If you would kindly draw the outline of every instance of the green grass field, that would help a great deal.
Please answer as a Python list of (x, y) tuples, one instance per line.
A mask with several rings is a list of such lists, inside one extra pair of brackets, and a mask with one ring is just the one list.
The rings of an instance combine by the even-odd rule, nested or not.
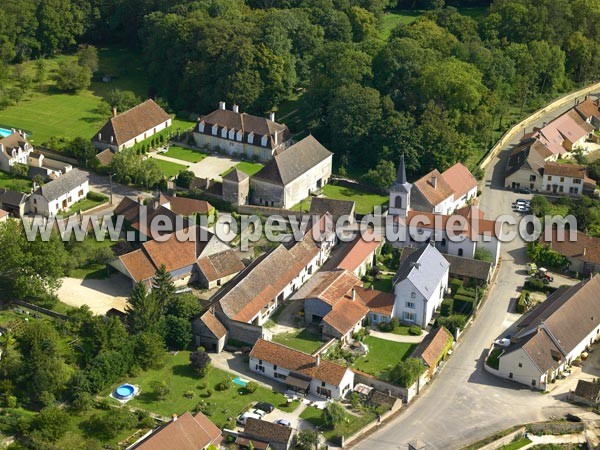
[(415, 347), (416, 344), (395, 342), (369, 336), (364, 339), (365, 344), (369, 347), (369, 351), (367, 355), (359, 358), (354, 362), (353, 367), (357, 369), (387, 381), (390, 370), (403, 360), (409, 356)]
[(5, 172), (0, 172), (0, 188), (19, 191), (22, 192), (29, 193), (32, 187), (32, 180), (30, 179), (20, 178)]
[(328, 423), (324, 414), (324, 411), (311, 406), (308, 406), (300, 415), (301, 418), (309, 422), (314, 426), (318, 426), (324, 437), (329, 440), (340, 436), (349, 437), (374, 420), (376, 416), (375, 413), (369, 410), (365, 411), (359, 416), (348, 413), (345, 414), (345, 420), (340, 424), (335, 427)]
[(185, 170), (190, 166), (175, 163), (168, 161), (163, 160), (156, 158), (152, 158), (157, 164), (162, 171), (165, 176), (169, 177), (176, 176), (180, 172)]
[(199, 151), (185, 148), (174, 145), (170, 145), (168, 152), (164, 154), (165, 156), (185, 161), (192, 163), (196, 163), (204, 159), (208, 155)]
[(527, 445), (532, 442), (531, 440), (525, 437), (523, 437), (509, 444), (502, 447), (501, 446), (501, 450), (517, 450)]
[[(63, 55), (46, 60), (47, 73), (46, 80), (42, 86), (36, 86), (26, 94), (20, 103), (0, 111), (0, 126), (29, 130), (32, 134), (30, 138), (33, 144), (41, 144), (53, 136), (65, 137), (70, 139), (78, 136), (87, 137), (93, 136), (108, 118), (103, 107), (103, 100), (112, 89), (130, 90), (134, 92), (142, 99), (147, 98), (149, 84), (140, 55), (132, 50), (113, 47), (99, 48), (99, 67), (98, 74), (107, 74), (113, 77), (111, 82), (93, 81), (89, 89), (73, 94), (60, 93), (55, 88), (53, 77), (59, 62), (71, 60), (75, 56)], [(173, 121), (173, 129), (181, 128), (182, 132), (192, 127), (195, 123), (179, 118)], [(25, 63), (25, 73), (33, 74), (35, 62)]]
[[(252, 402), (261, 401), (269, 402), (279, 409), (290, 412), (298, 406), (297, 402), (287, 405), (285, 397), (279, 393), (275, 393), (261, 386), (253, 393), (248, 393), (234, 383), (230, 389), (223, 391), (217, 391), (214, 386), (229, 376), (236, 376), (213, 367), (205, 377), (201, 378), (189, 365), (189, 351), (181, 351), (175, 354), (168, 354), (166, 366), (158, 370), (150, 370), (136, 377), (131, 377), (123, 381), (140, 386), (141, 392), (137, 397), (128, 402), (129, 406), (138, 407), (168, 417), (175, 413), (180, 414), (194, 409), (199, 402), (205, 402), (209, 411), (209, 417), (217, 426), (222, 427), (225, 423), (228, 417), (235, 417), (247, 408)], [(171, 391), (164, 400), (158, 400), (153, 393), (151, 386), (153, 381), (165, 381)], [(188, 391), (194, 394), (192, 398), (183, 397)], [(214, 391), (207, 397), (207, 389)]]
[(319, 336), (305, 329), (299, 331), (273, 335), (272, 340), (276, 342), (303, 352), (311, 354), (319, 348), (324, 343)]
[(381, 39), (385, 40), (389, 39), (391, 32), (395, 28), (400, 24), (407, 24), (412, 22), (423, 13), (423, 11), (417, 10), (407, 10), (403, 11), (386, 12), (382, 18), (380, 26), (379, 35)]
[(61, 214), (63, 217), (67, 217), (71, 215), (75, 214), (79, 212), (83, 212), (96, 207), (108, 201), (108, 198), (101, 200), (93, 200), (89, 198), (86, 198), (76, 203), (67, 211)]
[[(234, 166), (234, 167), (243, 172), (251, 176), (255, 174), (261, 170), (264, 166), (263, 164), (243, 161)], [(234, 169), (232, 167), (219, 175), (224, 176), (229, 173)]]
[(368, 193), (351, 188), (334, 185), (326, 185), (323, 189), (323, 193), (326, 197), (335, 199), (346, 200), (353, 200), (356, 204), (356, 213), (361, 214), (367, 214), (373, 211), (374, 206), (386, 204), (388, 200), (388, 196)]

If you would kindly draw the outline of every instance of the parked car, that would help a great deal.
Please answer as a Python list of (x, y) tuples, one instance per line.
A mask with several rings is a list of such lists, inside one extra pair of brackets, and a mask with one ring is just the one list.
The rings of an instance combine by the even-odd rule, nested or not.
[(257, 404), (256, 402), (255, 409), (256, 409), (264, 411), (267, 413), (269, 413), (273, 411), (274, 410), (274, 406), (271, 404), (267, 402), (258, 402)]
[(531, 212), (531, 210), (530, 206), (522, 205), (517, 205), (515, 209), (516, 212), (525, 213)]
[(508, 347), (510, 344), (511, 343), (509, 338), (502, 338), (494, 341), (494, 344), (501, 347)]
[(514, 204), (521, 205), (529, 206), (531, 205), (531, 201), (526, 199), (524, 199), (518, 198), (514, 203)]
[(524, 187), (520, 187), (518, 190), (519, 193), (526, 194), (530, 194), (531, 192), (530, 188)]
[(259, 409), (254, 409), (250, 412), (258, 416), (262, 419), (262, 418), (268, 413), (263, 410)]
[(291, 422), (285, 419), (278, 419), (273, 422), (273, 423), (281, 425), (288, 427), (291, 427)]
[(259, 420), (263, 419), (262, 418), (262, 416), (253, 412), (246, 412), (242, 414), (236, 419), (237, 423), (241, 425), (245, 425), (248, 419), (251, 418)]

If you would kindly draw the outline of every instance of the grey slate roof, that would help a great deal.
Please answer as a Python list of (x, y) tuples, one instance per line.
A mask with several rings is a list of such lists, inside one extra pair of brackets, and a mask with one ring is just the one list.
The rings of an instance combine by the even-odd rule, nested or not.
[(391, 187), (391, 192), (405, 192), (407, 193), (411, 191), (412, 185), (407, 182), (405, 167), (404, 154), (402, 154), (400, 162), (398, 168), (397, 176), (394, 183)]
[(46, 200), (50, 201), (58, 199), (59, 197), (81, 185), (88, 180), (88, 175), (85, 173), (77, 169), (73, 169), (55, 180), (43, 185), (35, 191), (35, 193), (43, 196)]
[(1, 204), (13, 206), (17, 207), (23, 203), (27, 202), (27, 195), (21, 192), (12, 190), (8, 190), (0, 187), (0, 202)]
[(332, 199), (321, 197), (313, 197), (311, 201), (310, 210), (310, 214), (317, 214), (321, 215), (327, 212), (329, 212), (335, 220), (344, 215), (353, 216), (355, 207), (355, 201)]
[(239, 182), (249, 178), (249, 175), (242, 171), (236, 168), (235, 168), (221, 178), (224, 180)]
[(425, 298), (429, 299), (433, 293), (432, 286), (436, 286), (449, 268), (450, 264), (438, 250), (434, 246), (427, 244), (410, 254), (401, 264), (394, 278), (394, 285), (406, 279), (410, 280), (415, 287)]
[(491, 272), (492, 264), (488, 262), (483, 261), (470, 258), (461, 257), (452, 255), (444, 254), (444, 258), (450, 263), (450, 273), (456, 276), (464, 277), (468, 277), (487, 282)]
[(326, 159), (332, 156), (332, 153), (321, 145), (311, 134), (279, 154), (275, 155), (265, 166), (261, 171), (254, 175), (254, 179), (261, 180), (280, 185), (286, 185)]

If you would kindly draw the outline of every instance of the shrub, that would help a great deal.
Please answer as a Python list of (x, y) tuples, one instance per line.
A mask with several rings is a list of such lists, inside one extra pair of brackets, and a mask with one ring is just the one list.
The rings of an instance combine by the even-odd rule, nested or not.
[(516, 312), (520, 314), (522, 314), (526, 312), (531, 307), (530, 292), (526, 290), (523, 290), (517, 302), (516, 308)]
[(457, 291), (456, 293), (457, 295), (461, 295), (466, 297), (475, 298), (476, 294), (475, 295), (475, 290), (471, 288), (460, 287)]
[(258, 386), (258, 383), (251, 381), (246, 385), (246, 389), (249, 393), (253, 393), (257, 390)]
[(452, 314), (453, 306), (453, 300), (451, 299), (446, 299), (442, 301), (440, 313), (442, 317), (446, 317), (450, 316)]
[(211, 397), (213, 393), (213, 390), (209, 388), (209, 389), (206, 390), (206, 392), (205, 396), (207, 397)]
[(400, 362), (397, 366), (393, 368), (390, 374), (393, 381), (403, 387), (409, 387), (414, 384), (420, 375), (424, 372), (425, 368), (423, 361), (417, 358), (409, 358), (406, 360)]
[(462, 314), (466, 314), (468, 315), (472, 313), (474, 308), (474, 299), (469, 297), (458, 294), (454, 296), (453, 303), (453, 312)]
[(467, 320), (467, 316), (459, 314), (455, 314), (448, 317), (439, 317), (436, 321), (436, 326), (445, 326), (453, 335), (457, 329), (463, 330), (466, 324)]
[(391, 322), (380, 322), (378, 325), (379, 330), (383, 332), (391, 332), (393, 329), (390, 323)]
[(451, 291), (453, 294), (457, 293), (458, 289), (462, 287), (464, 285), (463, 284), (462, 280), (458, 279), (452, 279), (449, 284), (450, 284)]
[(396, 318), (392, 318), (389, 323), (390, 323), (391, 328), (391, 332), (392, 331), (397, 328), (398, 328), (399, 324), (399, 320)]
[(189, 390), (191, 391), (186, 391), (183, 395), (185, 398), (192, 399), (195, 395), (194, 391), (193, 391)]
[(108, 200), (108, 197), (102, 194), (90, 191), (86, 196), (89, 200), (100, 202), (103, 202)]
[(416, 336), (420, 336), (422, 334), (422, 330), (419, 326), (415, 325), (409, 327), (409, 334)]

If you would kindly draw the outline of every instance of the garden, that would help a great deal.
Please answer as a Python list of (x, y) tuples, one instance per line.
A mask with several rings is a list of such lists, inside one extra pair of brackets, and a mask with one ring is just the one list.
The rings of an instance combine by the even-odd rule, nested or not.
[(33, 184), (31, 179), (0, 171), (0, 188), (22, 192), (27, 193), (31, 191)]
[(62, 217), (67, 217), (77, 213), (83, 212), (94, 208), (108, 201), (108, 197), (102, 194), (94, 192), (89, 192), (86, 197), (86, 198), (79, 201), (74, 204), (66, 211), (62, 213)]
[(329, 184), (322, 188), (323, 195), (329, 198), (343, 200), (350, 200), (355, 202), (355, 213), (363, 215), (368, 214), (372, 212), (376, 206), (382, 206), (388, 202), (388, 196), (378, 194), (370, 193), (353, 188), (337, 185)]
[(289, 332), (288, 333), (274, 334), (272, 338), (273, 342), (275, 342), (289, 347), (306, 353), (311, 354), (321, 347), (324, 343), (319, 335), (307, 329), (300, 329), (300, 330)]
[[(247, 408), (252, 402), (263, 401), (271, 403), (281, 410), (292, 412), (298, 405), (297, 401), (289, 405), (283, 395), (261, 386), (257, 386), (253, 392), (232, 382), (232, 374), (213, 367), (209, 368), (205, 376), (200, 376), (190, 364), (190, 351), (179, 351), (168, 355), (164, 366), (159, 369), (152, 369), (123, 381), (139, 386), (140, 394), (129, 402), (128, 405), (146, 410), (169, 418), (173, 413), (180, 414), (186, 411), (201, 411), (211, 419), (217, 426), (223, 427), (231, 417), (233, 419)], [(103, 392), (106, 396), (119, 385), (115, 385), (110, 390)]]
[(169, 178), (178, 175), (182, 171), (187, 170), (188, 166), (156, 158), (152, 158), (152, 159), (165, 176)]
[(164, 154), (164, 156), (185, 161), (192, 163), (197, 163), (204, 159), (208, 154), (200, 151), (181, 147), (176, 145), (170, 145), (167, 153)]
[(463, 330), (469, 318), (476, 309), (485, 292), (485, 288), (477, 288), (465, 286), (462, 280), (458, 279), (451, 279), (449, 283), (451, 294), (443, 300), (440, 309), (440, 315), (436, 320), (436, 326), (445, 326), (454, 335), (457, 329)]
[(392, 381), (390, 373), (397, 366), (399, 362), (408, 358), (416, 346), (415, 344), (398, 342), (381, 339), (371, 336), (366, 336), (363, 341), (369, 349), (368, 353), (355, 359), (352, 364), (352, 367), (386, 381)]

